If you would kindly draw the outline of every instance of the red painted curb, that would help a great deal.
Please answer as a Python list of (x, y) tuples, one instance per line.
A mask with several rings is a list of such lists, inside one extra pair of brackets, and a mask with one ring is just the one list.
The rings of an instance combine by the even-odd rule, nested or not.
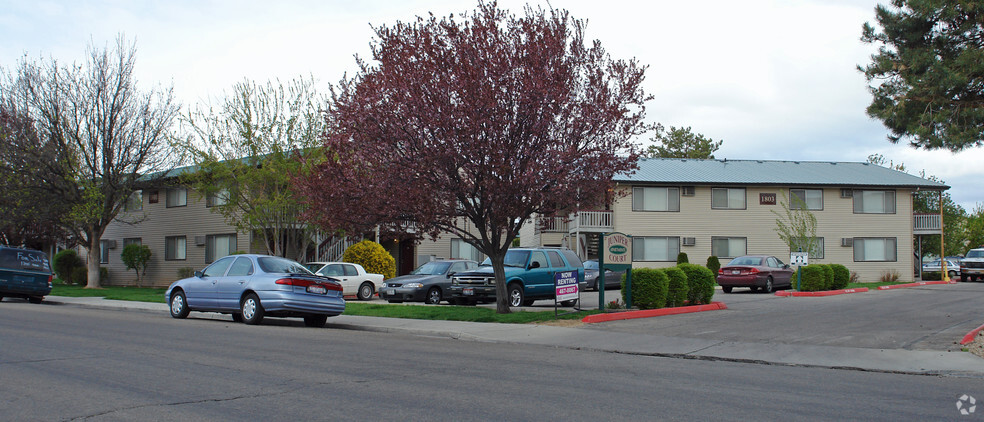
[(709, 304), (647, 310), (620, 312), (589, 315), (581, 320), (585, 323), (594, 323), (621, 320), (662, 316), (717, 310), (727, 309), (727, 306), (722, 302), (713, 302)]
[(978, 334), (980, 332), (984, 329), (984, 325), (983, 325), (971, 331), (966, 335), (963, 338), (960, 343), (961, 345), (965, 345), (971, 343)]
[(850, 289), (846, 289), (825, 291), (810, 292), (792, 291), (779, 291), (775, 293), (776, 296), (789, 297), (787, 296), (800, 297), (821, 297), (854, 293), (860, 293), (869, 291), (869, 288), (854, 288)]
[(885, 290), (901, 288), (915, 287), (927, 285), (953, 284), (956, 282), (946, 281), (922, 281), (924, 282), (919, 282), (903, 284), (892, 285), (884, 286), (878, 286), (878, 290)]

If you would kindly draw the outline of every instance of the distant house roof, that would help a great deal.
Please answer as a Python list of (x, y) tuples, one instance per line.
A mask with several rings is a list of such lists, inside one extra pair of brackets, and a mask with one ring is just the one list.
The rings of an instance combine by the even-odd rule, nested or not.
[(947, 185), (874, 164), (857, 162), (784, 161), (756, 160), (642, 158), (639, 162), (639, 169), (631, 174), (615, 174), (615, 182), (631, 184), (758, 185), (866, 187), (905, 188), (917, 188), (929, 190), (949, 190)]

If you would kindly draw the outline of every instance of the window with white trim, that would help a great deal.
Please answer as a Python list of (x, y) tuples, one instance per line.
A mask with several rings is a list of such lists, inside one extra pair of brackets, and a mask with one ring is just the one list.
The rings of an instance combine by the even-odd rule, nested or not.
[(634, 187), (632, 202), (633, 211), (650, 211), (673, 212), (679, 212), (680, 208), (680, 192), (678, 187)]
[(893, 262), (897, 261), (897, 238), (854, 238), (853, 244), (854, 252), (854, 262)]
[(210, 263), (218, 259), (229, 255), (236, 251), (237, 247), (237, 235), (233, 233), (234, 234), (208, 235), (206, 237), (206, 263)]
[(853, 203), (854, 213), (859, 214), (896, 214), (896, 198), (895, 191), (885, 190), (853, 190)]
[(794, 210), (823, 210), (823, 189), (790, 189), (789, 209)]
[(652, 237), (634, 236), (632, 239), (632, 261), (676, 261), (680, 251), (680, 237)]
[(165, 260), (186, 260), (186, 236), (173, 236), (165, 238)]
[(746, 255), (747, 238), (743, 237), (711, 237), (711, 254), (720, 258), (731, 258)]
[(183, 188), (168, 188), (166, 195), (166, 208), (177, 207), (182, 207), (187, 205), (187, 189)]
[(712, 201), (711, 205), (712, 209), (746, 209), (746, 192), (745, 188), (711, 188), (711, 197)]

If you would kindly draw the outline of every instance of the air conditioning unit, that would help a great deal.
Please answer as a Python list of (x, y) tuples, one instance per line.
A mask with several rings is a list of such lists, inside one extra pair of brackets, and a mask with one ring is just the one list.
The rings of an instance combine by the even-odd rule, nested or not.
[(841, 198), (853, 198), (853, 190), (849, 188), (843, 188), (839, 191), (841, 191)]
[(680, 188), (681, 192), (681, 196), (691, 196), (689, 197), (695, 196), (695, 186), (683, 186)]
[(853, 245), (853, 238), (842, 238), (841, 241), (841, 246), (844, 247), (852, 247)]
[(683, 238), (682, 239), (682, 245), (685, 246), (694, 246), (695, 244), (695, 237), (685, 237)]
[(116, 249), (117, 247), (117, 241), (115, 240), (107, 240), (105, 241), (104, 241), (108, 249)]
[(195, 242), (196, 246), (204, 246), (206, 243), (206, 236), (195, 236)]

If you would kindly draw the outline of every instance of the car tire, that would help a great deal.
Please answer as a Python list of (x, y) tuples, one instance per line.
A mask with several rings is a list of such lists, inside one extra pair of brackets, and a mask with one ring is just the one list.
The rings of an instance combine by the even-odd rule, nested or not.
[(773, 292), (773, 280), (771, 276), (767, 278), (765, 286), (764, 285), (762, 289), (763, 293), (764, 293), (768, 294)]
[(3, 301), (4, 297), (5, 296), (0, 296), (0, 301)]
[(39, 297), (33, 296), (28, 298), (28, 301), (33, 304), (38, 304), (42, 303), (43, 299), (43, 297)]
[(324, 327), (328, 317), (325, 315), (308, 315), (303, 318), (305, 326), (310, 327), (316, 328), (320, 328)]
[(264, 317), (264, 310), (260, 301), (257, 295), (253, 293), (251, 293), (245, 297), (241, 303), (241, 313), (244, 323), (250, 325), (257, 325), (261, 323)]
[(524, 304), (524, 294), (523, 287), (518, 283), (513, 283), (508, 286), (507, 291), (508, 305), (511, 307), (518, 307)]
[(577, 301), (577, 299), (571, 299), (573, 300), (568, 300), (561, 302), (561, 306), (566, 307), (573, 307), (576, 305)]
[(357, 295), (358, 300), (367, 301), (365, 300), (370, 300), (373, 294), (374, 290), (372, 283), (368, 282), (365, 282), (360, 285)]
[(243, 322), (243, 319), (242, 314), (238, 313), (232, 313), (232, 319), (234, 322), (241, 323)]
[(948, 271), (948, 274), (951, 279), (955, 278), (957, 274), (956, 275), (956, 271)]
[(436, 287), (431, 287), (427, 292), (425, 300), (425, 304), (439, 305), (442, 299), (442, 295), (440, 289)]
[(961, 275), (960, 277), (960, 281), (962, 282), (966, 282), (968, 281), (968, 277), (965, 275)]
[(181, 319), (185, 318), (189, 315), (190, 311), (188, 307), (185, 294), (180, 289), (172, 294), (169, 303), (170, 313), (173, 318)]
[(731, 293), (733, 288), (730, 286), (722, 286), (722, 291), (725, 293)]
[(535, 300), (533, 299), (525, 299), (523, 302), (523, 306), (531, 306), (534, 304)]

